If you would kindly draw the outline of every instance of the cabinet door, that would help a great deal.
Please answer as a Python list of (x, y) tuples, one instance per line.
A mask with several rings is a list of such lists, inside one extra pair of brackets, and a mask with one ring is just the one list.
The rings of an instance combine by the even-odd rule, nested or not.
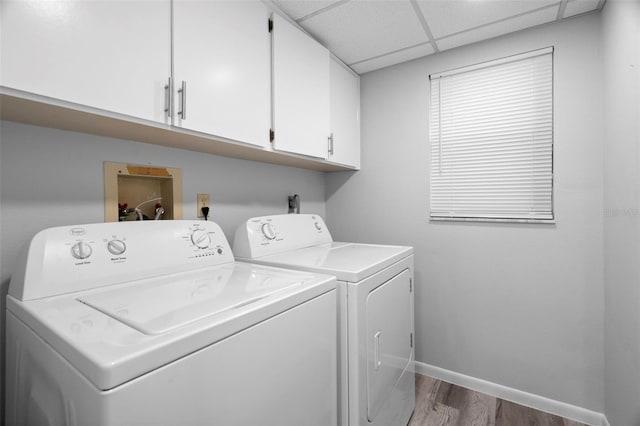
[(327, 158), (328, 138), (330, 133), (329, 114), (329, 51), (317, 42), (281, 17), (274, 14), (272, 35), (273, 75), (273, 123), (275, 134), (274, 149), (281, 150), (322, 158)]
[(3, 86), (71, 102), (159, 122), (166, 122), (164, 89), (170, 73), (170, 1), (134, 1), (4, 0), (0, 3), (2, 60), (0, 81)]
[(360, 81), (359, 77), (346, 68), (338, 61), (332, 58), (330, 67), (331, 105), (330, 111), (332, 140), (329, 147), (329, 154), (328, 159), (334, 162), (354, 167), (359, 169), (360, 165)]
[[(270, 123), (270, 54), (268, 24), (269, 13), (261, 1), (199, 1), (175, 0), (173, 5), (174, 87), (174, 124), (184, 128), (260, 146), (268, 146)], [(186, 85), (186, 98), (179, 91), (184, 81)], [(182, 111), (183, 101), (186, 108), (186, 115), (178, 113)]]

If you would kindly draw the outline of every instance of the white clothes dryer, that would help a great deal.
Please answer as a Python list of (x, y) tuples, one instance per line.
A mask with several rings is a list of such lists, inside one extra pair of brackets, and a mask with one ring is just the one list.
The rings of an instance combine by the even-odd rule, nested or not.
[(233, 250), (237, 260), (319, 273), (336, 275), (338, 281), (339, 413), (339, 425), (348, 426), (382, 425), (386, 426), (407, 425), (415, 406), (415, 369), (413, 341), (414, 324), (413, 267), (413, 247), (335, 242), (320, 215), (293, 214), (257, 217), (248, 220), (235, 231)]
[(7, 302), (6, 424), (14, 426), (30, 425), (68, 426), (185, 425), (336, 425), (337, 412), (336, 283), (335, 277), (235, 262), (227, 241), (217, 223), (202, 221), (148, 221), (93, 224), (52, 228), (35, 235), (11, 280)]

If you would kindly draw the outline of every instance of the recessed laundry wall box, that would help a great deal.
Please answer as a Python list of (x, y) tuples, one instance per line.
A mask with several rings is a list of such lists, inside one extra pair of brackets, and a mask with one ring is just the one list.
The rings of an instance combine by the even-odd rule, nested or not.
[(182, 219), (183, 212), (182, 203), (182, 169), (144, 165), (135, 165), (122, 163), (104, 162), (105, 204), (105, 222), (150, 219)]

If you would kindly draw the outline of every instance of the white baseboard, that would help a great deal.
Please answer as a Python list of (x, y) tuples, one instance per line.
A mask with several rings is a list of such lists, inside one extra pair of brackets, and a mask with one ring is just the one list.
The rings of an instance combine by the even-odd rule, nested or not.
[(604, 414), (544, 397), (483, 380), (420, 362), (416, 361), (416, 372), (420, 374), (441, 380), (522, 405), (553, 414), (592, 426), (610, 426)]

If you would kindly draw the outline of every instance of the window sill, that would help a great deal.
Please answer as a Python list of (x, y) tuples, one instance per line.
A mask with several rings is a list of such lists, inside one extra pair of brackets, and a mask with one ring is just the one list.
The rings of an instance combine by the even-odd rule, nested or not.
[(555, 219), (528, 219), (506, 218), (483, 218), (467, 217), (469, 218), (461, 217), (430, 217), (429, 220), (431, 222), (472, 222), (495, 223), (504, 223), (527, 224), (534, 224), (553, 225), (556, 223)]

